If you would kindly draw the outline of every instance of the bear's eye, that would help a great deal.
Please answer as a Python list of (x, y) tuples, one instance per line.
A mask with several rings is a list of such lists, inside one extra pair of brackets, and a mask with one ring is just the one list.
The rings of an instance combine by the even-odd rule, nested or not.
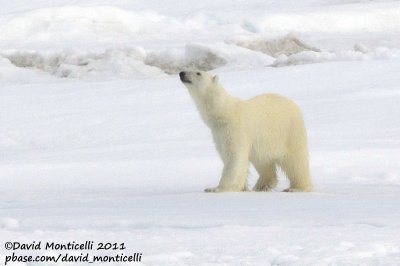
[(199, 76), (202, 74), (199, 72), (195, 73)]

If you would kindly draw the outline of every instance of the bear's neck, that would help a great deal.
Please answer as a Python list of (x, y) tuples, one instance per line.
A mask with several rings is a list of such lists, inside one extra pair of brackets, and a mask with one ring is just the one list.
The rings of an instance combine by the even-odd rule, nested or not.
[(236, 101), (237, 103), (238, 99), (228, 94), (224, 88), (220, 84), (218, 87), (210, 89), (206, 96), (198, 102), (196, 103), (202, 117), (204, 121), (210, 128), (214, 128), (221, 127), (227, 124), (229, 119), (232, 117), (231, 113), (234, 112)]

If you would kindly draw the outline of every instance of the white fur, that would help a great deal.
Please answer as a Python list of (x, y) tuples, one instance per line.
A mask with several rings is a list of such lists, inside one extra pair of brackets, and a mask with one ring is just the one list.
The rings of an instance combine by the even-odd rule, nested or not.
[(216, 147), (224, 164), (220, 182), (216, 188), (207, 188), (205, 192), (240, 191), (247, 191), (247, 174), (249, 163), (253, 164), (260, 176), (254, 188), (257, 191), (267, 191), (273, 189), (277, 183), (277, 165), (281, 168), (290, 181), (290, 187), (284, 191), (292, 192), (312, 190), (312, 181), (309, 173), (307, 139), (306, 132), (301, 112), (297, 105), (287, 98), (274, 94), (261, 95), (248, 100), (241, 100), (228, 94), (219, 83), (217, 76), (212, 76), (206, 72), (184, 72), (186, 82), (183, 82), (188, 89), (205, 123), (210, 127)]

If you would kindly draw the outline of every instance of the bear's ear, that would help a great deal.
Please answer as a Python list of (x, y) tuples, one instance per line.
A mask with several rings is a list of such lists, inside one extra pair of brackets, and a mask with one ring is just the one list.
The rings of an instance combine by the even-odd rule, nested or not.
[(219, 82), (219, 78), (216, 74), (212, 79), (213, 83), (217, 84)]

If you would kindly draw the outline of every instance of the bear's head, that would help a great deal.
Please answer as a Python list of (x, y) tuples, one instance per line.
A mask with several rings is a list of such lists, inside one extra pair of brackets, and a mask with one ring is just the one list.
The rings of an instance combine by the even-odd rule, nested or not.
[(183, 71), (179, 73), (180, 79), (185, 86), (189, 89), (189, 91), (192, 95), (196, 95), (198, 97), (203, 97), (218, 86), (218, 76), (213, 76), (210, 74), (206, 72), (202, 71)]
[(219, 83), (218, 76), (214, 76), (209, 73), (201, 71), (185, 71), (179, 73), (180, 79), (187, 88), (199, 111), (204, 122), (211, 127), (217, 123), (218, 117), (220, 117), (220, 113), (223, 113), (226, 105), (233, 98), (229, 96), (224, 89)]

